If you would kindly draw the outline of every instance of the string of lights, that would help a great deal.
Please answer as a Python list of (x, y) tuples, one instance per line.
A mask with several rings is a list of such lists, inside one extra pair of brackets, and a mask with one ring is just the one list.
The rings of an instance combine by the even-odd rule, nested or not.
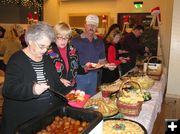
[(10, 5), (21, 6), (32, 9), (36, 10), (38, 14), (39, 17), (41, 12), (42, 12), (43, 4), (44, 0), (0, 0), (0, 5)]
[(1, 0), (0, 3), (2, 5), (12, 5), (21, 6), (29, 8), (34, 8), (38, 10), (40, 10), (42, 8), (43, 4), (43, 0)]

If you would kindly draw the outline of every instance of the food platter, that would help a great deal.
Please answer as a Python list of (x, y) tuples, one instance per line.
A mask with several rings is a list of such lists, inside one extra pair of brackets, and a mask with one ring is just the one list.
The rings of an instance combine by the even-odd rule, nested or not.
[(97, 111), (101, 113), (102, 113), (103, 117), (111, 117), (116, 115), (116, 113), (117, 115), (119, 111), (118, 110), (116, 103), (111, 100), (100, 98), (96, 98), (98, 99), (89, 99), (84, 106), (84, 108), (86, 108), (93, 105), (97, 105), (99, 107), (94, 111)]
[(113, 117), (119, 114), (119, 111), (115, 112), (117, 113), (108, 114), (110, 115), (106, 115), (102, 116), (106, 119), (107, 118)]
[(84, 91), (76, 90), (72, 90), (71, 92), (66, 95), (67, 101), (68, 99), (68, 104), (72, 106), (73, 107), (82, 108), (87, 101), (90, 97), (90, 95), (89, 94), (85, 94), (85, 92)]
[[(69, 118), (73, 118), (74, 120), (73, 122), (75, 123), (74, 121), (77, 120), (84, 122), (84, 121), (89, 122), (89, 125), (85, 128), (83, 130), (80, 134), (87, 134), (91, 132), (92, 133), (96, 130), (97, 132), (96, 126), (99, 126), (99, 123), (102, 122), (103, 117), (102, 116), (99, 112), (90, 111), (78, 108), (74, 108), (69, 106), (61, 106), (59, 107), (55, 107), (51, 109), (51, 110), (47, 112), (37, 116), (19, 125), (16, 130), (15, 133), (20, 134), (37, 134), (37, 132), (43, 129), (46, 129), (48, 125), (50, 125), (54, 120), (57, 116), (64, 117), (64, 116), (69, 117), (65, 119), (67, 120), (65, 121), (69, 120)], [(75, 133), (74, 130), (79, 126), (79, 123), (76, 122), (78, 125), (76, 125), (76, 128), (74, 127), (71, 129), (70, 130), (73, 132), (70, 134), (77, 134), (77, 130)], [(67, 125), (67, 123), (63, 123), (63, 126)], [(63, 130), (67, 129), (66, 128), (65, 126)], [(54, 127), (56, 126), (54, 125), (53, 125)], [(43, 134), (45, 134), (44, 132)], [(53, 134), (55, 134), (54, 132)], [(60, 134), (59, 132), (58, 134)]]
[(103, 133), (106, 134), (110, 133), (113, 134), (117, 134), (122, 133), (120, 134), (125, 134), (129, 132), (130, 133), (132, 132), (140, 134), (147, 134), (147, 131), (145, 127), (141, 124), (135, 121), (127, 119), (104, 119), (103, 128)]
[(100, 68), (104, 66), (104, 64), (95, 63), (91, 63), (87, 66), (87, 70), (95, 70)]

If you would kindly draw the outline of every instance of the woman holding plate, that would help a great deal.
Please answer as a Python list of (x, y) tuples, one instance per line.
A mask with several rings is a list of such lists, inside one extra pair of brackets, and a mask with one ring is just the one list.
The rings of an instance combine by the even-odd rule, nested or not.
[(76, 88), (76, 78), (77, 74), (84, 74), (87, 72), (86, 67), (85, 65), (84, 69), (79, 63), (79, 60), (76, 49), (71, 45), (70, 46), (69, 41), (71, 37), (72, 32), (71, 27), (67, 24), (63, 22), (62, 22), (60, 23), (59, 23), (54, 26), (54, 30), (56, 35), (56, 39), (54, 43), (51, 44), (51, 48), (48, 51), (48, 53), (53, 62), (54, 65), (59, 76), (60, 81), (67, 87), (66, 91), (67, 93), (71, 91), (72, 89)]
[(119, 65), (123, 63), (125, 63), (128, 61), (123, 58), (124, 57), (119, 57), (119, 53), (117, 47), (117, 45), (120, 39), (121, 35), (120, 31), (115, 29), (116, 30), (112, 30), (107, 38), (107, 43), (105, 44), (106, 56), (108, 63), (111, 64), (111, 65), (117, 67), (112, 71), (106, 68), (103, 68), (102, 75), (102, 77), (101, 82), (104, 83), (108, 83), (113, 82), (119, 78), (120, 77), (119, 70)]

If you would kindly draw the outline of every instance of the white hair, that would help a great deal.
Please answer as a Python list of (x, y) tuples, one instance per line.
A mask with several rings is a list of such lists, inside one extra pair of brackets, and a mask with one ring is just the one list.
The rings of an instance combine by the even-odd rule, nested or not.
[(46, 23), (42, 22), (40, 22), (38, 23), (33, 25), (29, 28), (28, 29), (25, 34), (25, 40), (28, 45), (29, 41), (37, 41), (43, 38), (43, 37), (47, 37), (51, 42), (55, 41), (55, 35), (54, 31), (52, 27)]

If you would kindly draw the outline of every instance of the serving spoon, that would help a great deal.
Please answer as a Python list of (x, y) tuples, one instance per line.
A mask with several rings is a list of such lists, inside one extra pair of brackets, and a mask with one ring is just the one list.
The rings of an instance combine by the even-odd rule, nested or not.
[(49, 88), (48, 89), (49, 91), (54, 93), (55, 94), (59, 97), (63, 99), (67, 104), (68, 102), (68, 101), (66, 97), (62, 94), (60, 92), (53, 90), (55, 89)]
[[(57, 91), (52, 88), (49, 87), (48, 90), (53, 93), (57, 95), (58, 97), (62, 99), (67, 103), (68, 103), (68, 101), (66, 97), (64, 95)], [(33, 81), (34, 84), (40, 84), (37, 82)]]

